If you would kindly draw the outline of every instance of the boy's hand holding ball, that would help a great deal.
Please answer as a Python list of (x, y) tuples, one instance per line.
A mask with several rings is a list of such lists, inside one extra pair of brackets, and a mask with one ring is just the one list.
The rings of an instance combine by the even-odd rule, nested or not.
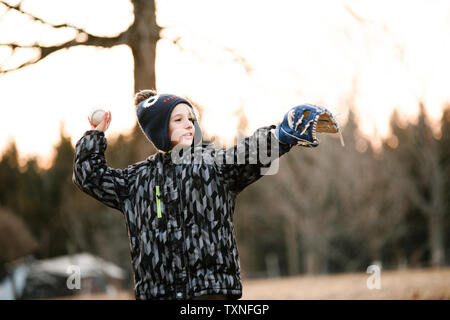
[(105, 132), (108, 128), (110, 124), (111, 120), (111, 113), (109, 110), (108, 112), (102, 109), (98, 108), (94, 109), (93, 109), (88, 117), (89, 122), (91, 126), (91, 129)]

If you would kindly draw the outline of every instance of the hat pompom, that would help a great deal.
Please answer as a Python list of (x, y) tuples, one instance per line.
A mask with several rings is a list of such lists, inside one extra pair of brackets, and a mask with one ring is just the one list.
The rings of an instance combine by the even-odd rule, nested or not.
[(142, 90), (138, 92), (135, 96), (134, 100), (135, 106), (138, 106), (140, 102), (141, 102), (149, 98), (150, 97), (158, 95), (156, 94), (158, 93), (154, 90), (148, 89), (144, 90)]

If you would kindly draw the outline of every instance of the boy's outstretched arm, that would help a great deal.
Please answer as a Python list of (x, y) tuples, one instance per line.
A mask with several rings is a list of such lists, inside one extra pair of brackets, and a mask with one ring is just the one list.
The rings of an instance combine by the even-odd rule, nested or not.
[(231, 190), (237, 193), (241, 191), (250, 184), (256, 181), (266, 173), (273, 162), (286, 153), (294, 146), (315, 147), (319, 146), (319, 141), (316, 135), (317, 132), (330, 133), (340, 133), (340, 129), (334, 117), (326, 108), (308, 104), (294, 107), (286, 113), (282, 121), (276, 126), (271, 126), (259, 128), (253, 135), (240, 141), (237, 145), (225, 150), (218, 150), (215, 157), (221, 160), (219, 167), (224, 180)]
[(122, 203), (122, 199), (128, 195), (128, 187), (126, 170), (114, 169), (107, 166), (104, 153), (107, 147), (107, 143), (104, 131), (108, 130), (111, 120), (111, 112), (105, 113), (103, 121), (96, 125), (94, 125), (89, 118), (92, 130), (86, 132), (76, 145), (72, 180), (81, 190), (108, 206), (121, 211)]
[(84, 136), (77, 142), (76, 146), (75, 157), (72, 180), (82, 191), (93, 197), (108, 206), (121, 211), (122, 209), (122, 199), (127, 196), (127, 181), (126, 170), (114, 169), (107, 166), (104, 154), (107, 144), (104, 132), (95, 130), (91, 130), (86, 132)]
[[(282, 155), (288, 152), (290, 147), (286, 145), (282, 145), (275, 135), (275, 125), (263, 127), (256, 130), (253, 135), (241, 140), (232, 148), (216, 150), (215, 158), (223, 180), (230, 190), (236, 193), (240, 192), (247, 186), (256, 181), (264, 175), (268, 174), (269, 169), (274, 162)], [(271, 174), (276, 173), (271, 170)]]

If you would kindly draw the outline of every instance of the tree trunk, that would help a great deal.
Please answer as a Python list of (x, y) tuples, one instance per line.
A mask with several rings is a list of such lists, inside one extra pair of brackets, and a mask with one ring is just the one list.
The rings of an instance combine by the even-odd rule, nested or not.
[(285, 225), (285, 241), (286, 249), (288, 264), (288, 275), (294, 275), (299, 274), (300, 270), (299, 269), (299, 248), (297, 240), (297, 228), (295, 222), (291, 218), (287, 217)]
[(444, 241), (442, 229), (443, 221), (442, 216), (439, 211), (434, 213), (430, 214), (428, 219), (429, 239), (429, 244), (431, 255), (431, 265), (434, 267), (443, 267), (445, 258), (444, 253)]
[(306, 273), (309, 275), (313, 275), (318, 273), (317, 270), (317, 257), (316, 253), (313, 249), (309, 248), (306, 253), (305, 265)]
[[(160, 32), (161, 28), (156, 24), (155, 5), (155, 1), (141, 0), (133, 0), (135, 21), (130, 28), (130, 34), (128, 44), (131, 48), (134, 60), (134, 88), (135, 92), (145, 89), (156, 89), (155, 63), (156, 59), (156, 48), (157, 42), (160, 38)], [(156, 151), (153, 145), (147, 139), (141, 130), (137, 121), (133, 132), (135, 161), (141, 161)]]
[[(428, 213), (429, 241), (431, 253), (431, 263), (433, 267), (442, 267), (445, 263), (445, 258), (444, 229), (445, 195), (445, 183), (444, 181), (445, 171), (440, 164), (438, 156), (433, 157), (433, 182), (431, 190), (433, 195), (431, 209)], [(439, 151), (435, 151), (436, 156)], [(436, 148), (432, 150), (438, 149)]]
[(144, 89), (156, 89), (155, 66), (156, 48), (157, 42), (160, 38), (159, 34), (161, 29), (156, 23), (155, 6), (155, 2), (146, 0), (133, 0), (134, 8), (135, 21), (130, 30), (130, 34), (129, 45), (132, 51), (134, 59), (134, 71), (135, 89), (136, 91)]

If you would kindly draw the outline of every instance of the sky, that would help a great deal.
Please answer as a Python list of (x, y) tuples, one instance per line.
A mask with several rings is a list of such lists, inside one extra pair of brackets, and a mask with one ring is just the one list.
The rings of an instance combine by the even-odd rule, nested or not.
[[(157, 4), (157, 23), (164, 28), (157, 46), (156, 69), (156, 90), (186, 96), (205, 110), (201, 124), (209, 134), (220, 137), (225, 142), (233, 140), (238, 120), (235, 113), (241, 109), (248, 119), (249, 134), (258, 127), (279, 122), (290, 108), (306, 102), (325, 106), (337, 116), (339, 122), (345, 123), (349, 106), (353, 106), (358, 117), (362, 132), (376, 144), (389, 133), (389, 116), (396, 107), (404, 119), (412, 122), (417, 113), (419, 100), (424, 101), (431, 121), (438, 122), (445, 101), (450, 101), (450, 0), (377, 1), (345, 0), (293, 1), (204, 1), (159, 0)], [(62, 129), (74, 145), (89, 127), (87, 116), (92, 108), (101, 107), (112, 111), (112, 121), (106, 137), (129, 132), (136, 122), (134, 104), (133, 61), (130, 49), (126, 45), (108, 49), (80, 46), (62, 50), (31, 66), (0, 76), (0, 151), (14, 138), (22, 158), (37, 156), (41, 165), (48, 165)], [(24, 0), (24, 9), (55, 24), (67, 22), (79, 26), (96, 35), (114, 35), (126, 29), (133, 21), (132, 6), (128, 0), (63, 0)], [(0, 43), (15, 42), (28, 44), (36, 40), (49, 44), (71, 38), (73, 34), (68, 31), (59, 31), (34, 23), (15, 13), (4, 14), (4, 8), (0, 5)], [(0, 45), (0, 64), (12, 67), (31, 54), (26, 50), (7, 60), (9, 52)], [(243, 57), (251, 71), (235, 60), (237, 56)], [(169, 40), (179, 36), (182, 50)]]

